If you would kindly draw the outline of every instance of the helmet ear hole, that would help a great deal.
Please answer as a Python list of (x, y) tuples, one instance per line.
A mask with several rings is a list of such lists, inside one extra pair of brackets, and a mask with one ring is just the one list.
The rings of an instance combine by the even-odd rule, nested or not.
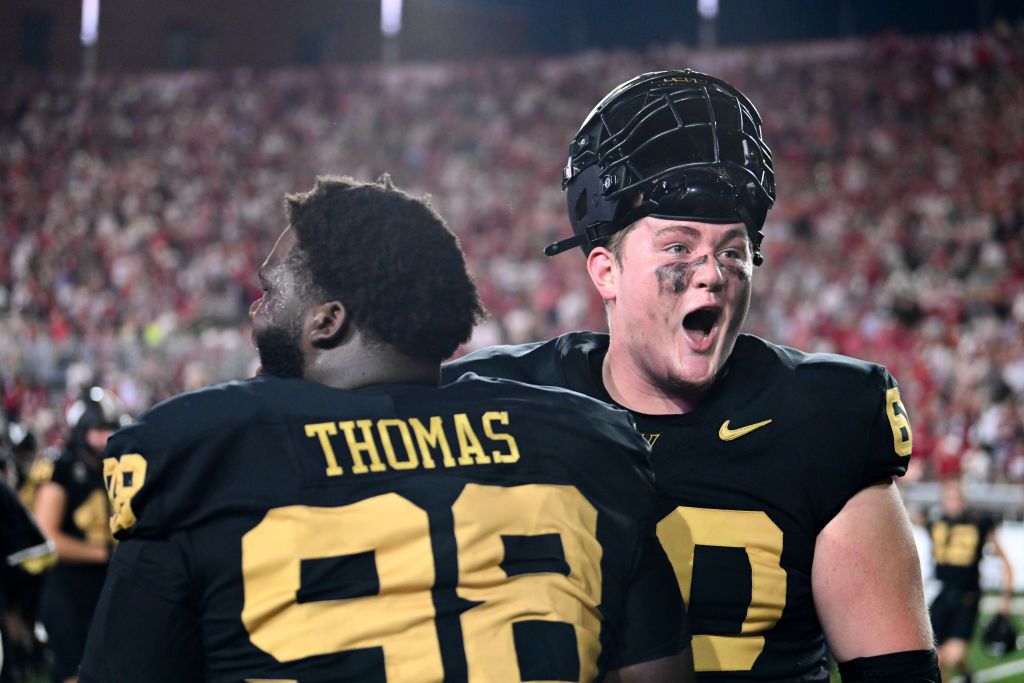
[(576, 222), (581, 221), (588, 211), (588, 193), (585, 188), (579, 195), (575, 204), (574, 211)]

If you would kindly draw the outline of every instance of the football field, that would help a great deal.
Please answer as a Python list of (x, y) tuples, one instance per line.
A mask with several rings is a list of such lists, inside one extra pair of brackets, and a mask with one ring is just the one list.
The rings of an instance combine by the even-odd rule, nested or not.
[[(980, 616), (968, 654), (968, 663), (973, 672), (972, 683), (1024, 683), (1024, 649), (999, 657), (993, 657), (985, 652), (981, 638), (981, 632), (992, 613), (985, 613)], [(1020, 615), (1020, 599), (1015, 604), (1016, 609), (1013, 617), (1019, 633), (1024, 635), (1024, 619)], [(832, 683), (839, 683), (840, 679), (837, 672), (832, 673)], [(955, 677), (949, 683), (965, 680), (961, 677)]]
[[(980, 638), (981, 629), (991, 615), (986, 614), (981, 617), (968, 653), (968, 662), (974, 673), (972, 679), (974, 683), (1015, 682), (1024, 682), (1024, 650), (1018, 650), (1013, 653), (1000, 657), (992, 657), (986, 653)], [(1024, 633), (1024, 619), (1019, 614), (1019, 609), (1013, 617), (1019, 634)], [(1021, 604), (1018, 599), (1017, 605)]]

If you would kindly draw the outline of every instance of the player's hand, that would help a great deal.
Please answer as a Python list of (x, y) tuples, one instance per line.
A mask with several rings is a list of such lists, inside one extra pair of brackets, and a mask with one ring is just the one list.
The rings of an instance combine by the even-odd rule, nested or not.
[(105, 564), (109, 562), (113, 551), (113, 545), (114, 544), (102, 541), (91, 541), (87, 541), (87, 544), (93, 548), (93, 556), (90, 561), (97, 564)]

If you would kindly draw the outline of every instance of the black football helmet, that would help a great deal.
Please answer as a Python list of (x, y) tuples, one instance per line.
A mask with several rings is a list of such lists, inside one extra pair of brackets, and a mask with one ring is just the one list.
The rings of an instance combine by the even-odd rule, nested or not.
[(646, 216), (694, 220), (713, 223), (744, 222), (754, 246), (754, 264), (760, 265), (761, 228), (775, 197), (772, 155), (762, 136), (762, 121), (753, 103), (727, 82), (687, 69), (644, 73), (614, 88), (589, 114), (571, 143), (562, 181), (574, 236), (546, 247), (548, 257), (580, 245), (586, 253), (616, 232)]
[(997, 612), (988, 622), (982, 630), (981, 639), (985, 650), (990, 656), (999, 657), (1015, 652), (1018, 648), (1018, 633), (1012, 621), (1005, 615)]
[(70, 444), (74, 449), (88, 449), (86, 434), (88, 429), (106, 429), (115, 431), (130, 423), (130, 416), (123, 412), (119, 404), (112, 394), (97, 386), (82, 390), (81, 398), (71, 405), (66, 412), (66, 420), (71, 429)]

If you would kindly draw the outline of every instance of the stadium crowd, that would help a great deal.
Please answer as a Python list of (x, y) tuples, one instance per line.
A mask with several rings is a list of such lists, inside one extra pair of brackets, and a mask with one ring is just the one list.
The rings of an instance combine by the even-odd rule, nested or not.
[(913, 419), (917, 476), (933, 478), (958, 469), (980, 481), (1024, 481), (1024, 41), (1021, 28), (1003, 25), (982, 34), (916, 38), (895, 35), (806, 45), (703, 51), (672, 45), (641, 53), (584, 53), (567, 57), (484, 61), (467, 65), (336, 66), (320, 70), (193, 72), (146, 75), (101, 75), (91, 82), (55, 75), (6, 73), (0, 88), (0, 368), (4, 411), (53, 446), (66, 432), (63, 411), (87, 383), (111, 388), (129, 411), (138, 413), (164, 397), (208, 382), (251, 375), (256, 363), (246, 311), (260, 290), (251, 275), (283, 223), (280, 198), (328, 171), (370, 180), (387, 169), (400, 184), (432, 199), (461, 239), (492, 317), (478, 329), (469, 347), (528, 341), (583, 327), (603, 329), (603, 309), (574, 257), (545, 261), (542, 246), (569, 234), (559, 182), (568, 142), (582, 111), (616, 83), (642, 71), (686, 65), (722, 77), (745, 91), (767, 116), (766, 138), (774, 151), (780, 197), (765, 226), (765, 266), (757, 272), (759, 299), (748, 320), (748, 330), (804, 349), (836, 351), (887, 364), (899, 380)]

